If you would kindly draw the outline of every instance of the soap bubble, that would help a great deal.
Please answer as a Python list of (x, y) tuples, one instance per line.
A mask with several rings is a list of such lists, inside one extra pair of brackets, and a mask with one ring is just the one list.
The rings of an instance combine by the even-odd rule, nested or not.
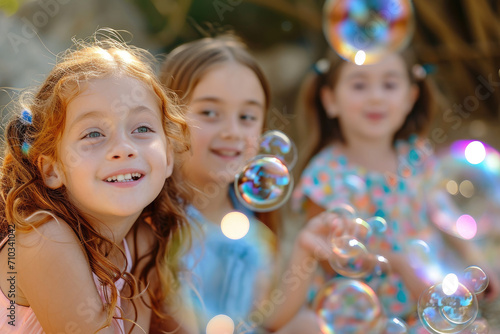
[(296, 163), (297, 159), (297, 150), (295, 144), (283, 132), (276, 130), (272, 130), (264, 133), (261, 138), (260, 141), (258, 154), (263, 155), (272, 155), (276, 157), (286, 164), (289, 170), (293, 169)]
[(459, 333), (472, 323), (475, 319), (478, 313), (478, 303), (474, 293), (472, 293), (462, 284), (457, 281), (456, 291), (448, 296), (449, 289), (443, 287), (443, 282), (432, 286), (420, 296), (418, 303), (418, 312), (421, 322), (427, 330), (433, 333), (439, 333), (443, 334), (450, 333)]
[(273, 156), (258, 155), (248, 162), (243, 168), (241, 172), (236, 175), (234, 184), (237, 197), (242, 204), (253, 211), (262, 212), (274, 210), (285, 203), (290, 196), (293, 185), (293, 179), (288, 169), (281, 160)]
[(341, 278), (337, 278), (330, 281), (324, 285), (317, 295), (313, 303), (313, 309), (318, 317), (320, 327), (323, 334), (330, 334), (341, 333), (346, 334), (367, 333), (380, 333), (385, 323), (385, 319), (381, 305), (375, 293), (369, 286), (362, 282), (357, 280)]
[(471, 291), (476, 294), (480, 293), (486, 290), (489, 283), (489, 280), (486, 274), (480, 267), (476, 266), (468, 266), (464, 271), (462, 280), (464, 285)]
[(437, 154), (438, 160), (431, 186), (429, 205), (433, 206), (432, 221), (444, 232), (463, 239), (468, 239), (484, 237), (498, 229), (496, 222), (496, 217), (500, 216), (500, 154), (494, 149), (486, 144), (475, 141), (460, 140), (453, 143), (450, 148)]
[(404, 48), (409, 42), (413, 34), (415, 25), (412, 5), (410, 0), (326, 0), (323, 11), (323, 29), (327, 40), (335, 51), (343, 58), (359, 65), (376, 63), (385, 55), (392, 52), (396, 52)]

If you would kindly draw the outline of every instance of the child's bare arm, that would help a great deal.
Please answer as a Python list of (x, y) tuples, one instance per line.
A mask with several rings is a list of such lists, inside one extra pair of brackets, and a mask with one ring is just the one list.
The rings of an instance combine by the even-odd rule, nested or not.
[[(16, 235), (17, 253), (18, 288), (31, 307), (45, 332), (50, 333), (81, 332), (86, 333), (94, 333), (105, 325), (106, 314), (99, 294), (97, 290), (87, 258), (77, 237), (68, 225), (52, 220), (39, 227), (37, 231), (32, 231), (28, 233), (20, 233)], [(116, 329), (111, 326), (103, 329), (98, 333), (114, 333)]]

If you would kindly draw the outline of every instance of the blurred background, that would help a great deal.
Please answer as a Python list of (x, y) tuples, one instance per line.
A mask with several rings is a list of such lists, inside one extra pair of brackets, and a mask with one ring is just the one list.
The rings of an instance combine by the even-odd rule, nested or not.
[[(41, 83), (56, 61), (56, 55), (72, 45), (71, 37), (86, 38), (102, 27), (129, 31), (123, 36), (133, 44), (146, 49), (159, 57), (182, 43), (231, 29), (244, 39), (261, 64), (270, 80), (273, 92), (270, 127), (290, 133), (293, 128), (295, 103), (301, 82), (314, 63), (323, 56), (329, 47), (322, 32), (322, 13), (324, 0), (82, 0), (0, 0), (0, 109), (2, 113), (2, 127), (11, 102), (22, 89)], [(417, 26), (412, 41), (412, 45), (421, 64), (425, 65), (440, 97), (440, 108), (430, 132), (437, 129), (440, 134), (430, 140), (437, 150), (459, 139), (480, 140), (500, 150), (500, 0), (413, 0)], [(500, 269), (498, 254), (500, 247), (500, 235), (487, 239), (485, 256)]]
[[(301, 81), (314, 62), (321, 58), (328, 46), (322, 32), (322, 11), (325, 0), (87, 0), (0, 0), (0, 106), (7, 105), (20, 89), (40, 83), (55, 62), (55, 55), (71, 46), (71, 37), (85, 38), (102, 26), (130, 32), (132, 44), (148, 49), (156, 56), (165, 53), (181, 43), (224, 30), (233, 30), (247, 42), (270, 78), (274, 94), (272, 114), (276, 120), (274, 128), (284, 130), (292, 123), (295, 100)], [(419, 59), (429, 69), (442, 95), (440, 112), (436, 117), (434, 127), (445, 131), (433, 142), (436, 146), (448, 144), (457, 139), (476, 139), (484, 141), (494, 147), (500, 148), (500, 12), (500, 0), (415, 0), (416, 28), (412, 43)]]

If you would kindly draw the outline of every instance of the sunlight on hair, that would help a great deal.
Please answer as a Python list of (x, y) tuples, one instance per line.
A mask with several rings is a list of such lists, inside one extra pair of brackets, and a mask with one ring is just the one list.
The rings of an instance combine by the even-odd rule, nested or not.
[(365, 63), (366, 57), (366, 53), (362, 50), (358, 50), (356, 54), (354, 60), (357, 65), (363, 65)]
[(486, 156), (486, 151), (484, 145), (479, 141), (474, 141), (470, 143), (466, 146), (465, 152), (465, 156), (468, 162), (472, 164), (478, 164), (482, 162), (485, 158)]
[(134, 58), (131, 53), (128, 52), (124, 50), (119, 50), (119, 49), (114, 52), (122, 59), (122, 60), (129, 64), (130, 62), (131, 64), (134, 60)]
[(108, 51), (104, 49), (98, 48), (97, 51), (97, 53), (101, 55), (102, 57), (108, 61), (113, 61), (113, 57), (112, 56)]
[(234, 332), (234, 323), (232, 319), (228, 316), (223, 314), (221, 314), (212, 318), (208, 323), (206, 329), (206, 334), (233, 334)]
[(224, 235), (229, 238), (235, 240), (243, 238), (247, 234), (249, 230), (249, 220), (245, 214), (238, 212), (232, 212), (227, 214), (223, 218), (221, 222), (221, 229)]
[(447, 274), (443, 280), (442, 287), (444, 293), (449, 296), (454, 294), (457, 291), (458, 287), (458, 277), (454, 274)]

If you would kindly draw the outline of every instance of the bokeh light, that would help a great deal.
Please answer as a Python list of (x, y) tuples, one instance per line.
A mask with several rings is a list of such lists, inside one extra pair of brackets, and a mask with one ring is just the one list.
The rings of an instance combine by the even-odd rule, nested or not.
[(323, 11), (323, 29), (327, 40), (335, 51), (343, 58), (359, 65), (375, 63), (388, 53), (400, 51), (409, 43), (414, 31), (414, 17), (412, 3), (408, 0), (326, 0)]
[(465, 152), (465, 156), (468, 162), (472, 164), (477, 164), (483, 162), (486, 156), (486, 151), (484, 145), (479, 141), (474, 141), (470, 143), (466, 146)]
[(458, 282), (459, 284), (458, 277), (454, 274), (449, 274), (444, 277), (442, 284), (443, 290), (445, 294), (449, 296), (453, 294), (457, 291), (458, 287)]
[(223, 234), (227, 237), (234, 240), (240, 239), (244, 237), (249, 231), (250, 223), (248, 217), (244, 214), (240, 212), (230, 212), (224, 216), (221, 222), (221, 229)]
[(456, 229), (459, 235), (464, 239), (470, 239), (474, 238), (477, 232), (477, 224), (474, 219), (474, 218), (469, 215), (461, 215), (457, 220), (456, 225)]
[(233, 321), (229, 316), (222, 314), (213, 317), (208, 323), (206, 329), (206, 334), (233, 334), (234, 332), (235, 326)]

